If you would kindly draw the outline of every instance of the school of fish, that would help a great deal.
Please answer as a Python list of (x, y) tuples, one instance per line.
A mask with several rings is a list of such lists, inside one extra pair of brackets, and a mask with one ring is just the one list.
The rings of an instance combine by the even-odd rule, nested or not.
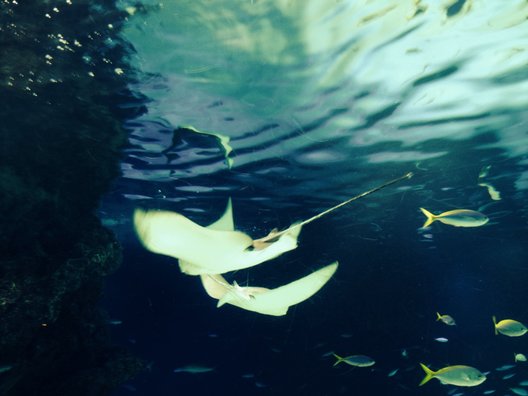
[[(317, 292), (330, 278), (338, 267), (336, 262), (290, 284), (272, 290), (261, 287), (242, 287), (235, 280), (231, 285), (222, 277), (222, 273), (250, 267), (272, 259), (297, 247), (297, 239), (302, 226), (352, 201), (412, 175), (409, 174), (359, 195), (313, 217), (301, 223), (295, 223), (284, 231), (273, 230), (268, 236), (254, 240), (245, 234), (235, 231), (230, 199), (224, 215), (210, 226), (202, 227), (177, 213), (169, 212), (135, 210), (134, 221), (136, 232), (144, 246), (153, 252), (168, 255), (178, 259), (181, 271), (189, 275), (200, 275), (203, 286), (208, 295), (218, 300), (218, 308), (226, 303), (251, 311), (274, 316), (285, 315), (289, 306), (302, 302)], [(487, 375), (470, 365), (450, 365), (434, 371), (424, 364), (418, 363), (426, 375), (418, 385), (423, 385), (435, 378), (443, 384), (461, 387), (473, 387), (485, 383)], [(481, 212), (469, 209), (453, 209), (436, 215), (424, 208), (419, 209), (427, 217), (422, 228), (430, 227), (437, 221), (449, 226), (469, 228), (483, 226), (489, 222), (489, 218)], [(503, 319), (497, 322), (496, 317), (492, 316), (495, 333), (510, 337), (519, 337), (525, 334), (528, 330), (521, 322), (511, 319)], [(331, 352), (336, 360), (334, 366), (344, 363), (350, 366), (363, 368), (374, 366), (374, 358), (360, 354), (344, 356)], [(196, 374), (210, 372), (213, 368), (196, 365), (188, 365), (173, 371)], [(448, 326), (457, 326), (453, 316), (436, 312), (436, 320)], [(491, 185), (480, 182), (481, 186), (487, 187), (492, 199), (500, 199), (498, 193)], [(511, 387), (511, 391), (518, 395), (528, 395), (528, 391), (521, 387)], [(526, 357), (521, 353), (514, 353), (514, 362), (526, 362)], [(479, 180), (487, 175), (489, 168), (484, 168), (479, 176)], [(438, 337), (434, 341), (447, 344), (448, 338)], [(396, 376), (398, 369), (389, 371), (388, 377)], [(513, 374), (507, 374), (502, 379), (512, 378)], [(404, 349), (401, 356), (408, 356)], [(490, 394), (495, 391), (487, 391), (483, 394)]]

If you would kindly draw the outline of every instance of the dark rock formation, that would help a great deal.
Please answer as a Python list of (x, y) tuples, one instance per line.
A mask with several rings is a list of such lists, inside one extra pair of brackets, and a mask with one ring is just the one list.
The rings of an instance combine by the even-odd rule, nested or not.
[(126, 16), (107, 1), (100, 0), (44, 1), (4, 1), (0, 6), (0, 304), (0, 395), (104, 395), (141, 370), (142, 363), (126, 352), (110, 345), (105, 323), (98, 307), (104, 277), (120, 265), (121, 250), (113, 235), (101, 226), (94, 214), (101, 196), (119, 173), (120, 152), (126, 140), (121, 121), (126, 115), (120, 106), (131, 98), (127, 88), (131, 72), (126, 65), (128, 49), (118, 36), (119, 27)]

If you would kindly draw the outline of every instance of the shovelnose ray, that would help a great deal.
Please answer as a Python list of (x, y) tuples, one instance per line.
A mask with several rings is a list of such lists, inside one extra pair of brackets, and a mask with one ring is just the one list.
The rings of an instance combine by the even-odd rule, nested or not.
[[(189, 275), (212, 274), (218, 274), (251, 267), (274, 258), (297, 247), (297, 238), (301, 230), (301, 227), (295, 227), (261, 249), (253, 249), (253, 239), (245, 233), (233, 230), (232, 204), (230, 198), (223, 216), (216, 222), (207, 227), (203, 227), (195, 223), (178, 213), (165, 211), (144, 211), (137, 208), (134, 214), (134, 225), (140, 240), (147, 249), (153, 252), (170, 256), (179, 259), (180, 270)], [(226, 223), (229, 227), (218, 227)]]
[(231, 285), (220, 275), (201, 275), (201, 281), (208, 295), (219, 300), (216, 307), (220, 307), (225, 304), (230, 304), (246, 310), (273, 316), (282, 316), (286, 314), (289, 307), (300, 303), (311, 297), (321, 289), (329, 280), (337, 269), (339, 263), (335, 262), (297, 280), (274, 289), (269, 289), (261, 287), (242, 287), (235, 283)]
[(230, 137), (214, 132), (201, 131), (192, 126), (188, 125), (184, 125), (176, 128), (173, 132), (172, 144), (168, 147), (163, 150), (162, 153), (168, 156), (168, 154), (176, 148), (180, 143), (182, 136), (189, 132), (202, 135), (211, 136), (217, 139), (221, 146), (224, 153), (224, 156), (229, 169), (231, 168), (233, 163), (233, 159), (229, 156), (232, 151), (232, 147), (229, 145)]
[(201, 226), (180, 214), (168, 211), (147, 211), (137, 208), (134, 213), (134, 224), (136, 232), (143, 245), (150, 251), (179, 259), (180, 270), (188, 275), (218, 274), (251, 267), (272, 259), (297, 247), (297, 242), (302, 226), (311, 222), (349, 203), (397, 182), (412, 177), (413, 173), (408, 173), (349, 199), (302, 222), (295, 223), (283, 231), (273, 231), (263, 238), (253, 240), (250, 236), (242, 232), (234, 230), (231, 200), (229, 200), (225, 213), (218, 221), (207, 227)]

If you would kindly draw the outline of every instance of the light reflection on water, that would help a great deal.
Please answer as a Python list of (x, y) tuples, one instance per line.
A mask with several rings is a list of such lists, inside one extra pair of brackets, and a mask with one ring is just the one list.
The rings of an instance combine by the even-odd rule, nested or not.
[[(148, 113), (130, 123), (132, 148), (122, 170), (127, 181), (142, 180), (165, 184), (164, 193), (167, 198), (179, 196), (184, 189), (191, 200), (212, 192), (222, 196), (243, 191), (247, 199), (268, 198), (284, 205), (291, 196), (319, 197), (321, 201), (334, 202), (362, 189), (365, 184), (381, 181), (410, 170), (428, 172), (425, 183), (434, 183), (450, 174), (463, 173), (473, 182), (482, 166), (493, 164), (492, 178), (506, 175), (519, 191), (526, 189), (526, 160), (528, 104), (528, 52), (525, 45), (528, 35), (525, 23), (528, 7), (524, 1), (495, 2), (479, 1), (454, 2), (404, 1), (389, 4), (383, 1), (238, 1), (205, 2), (183, 1), (146, 6), (147, 12), (132, 15), (123, 35), (138, 51), (134, 62), (146, 75), (134, 88), (149, 97)], [(180, 159), (167, 158), (166, 151), (173, 138), (172, 130), (183, 124), (229, 136), (234, 166), (229, 170), (220, 146), (205, 149), (188, 141), (174, 148)], [(500, 169), (503, 161), (518, 165), (516, 173)], [(449, 178), (459, 191), (467, 181)]]

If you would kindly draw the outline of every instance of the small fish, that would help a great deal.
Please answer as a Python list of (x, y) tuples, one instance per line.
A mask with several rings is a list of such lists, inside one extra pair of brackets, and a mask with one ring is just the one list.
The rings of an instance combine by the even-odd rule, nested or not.
[(480, 173), (479, 171), (478, 179), (484, 178), (488, 176), (489, 170), (491, 169), (491, 165), (487, 165), (482, 167)]
[(456, 325), (455, 320), (449, 315), (441, 315), (441, 314), (437, 312), (437, 321), (441, 321), (447, 325), (452, 326)]
[(484, 187), (488, 189), (488, 192), (492, 200), (496, 201), (501, 200), (500, 193), (500, 192), (495, 189), (494, 186), (490, 185), (489, 183), (483, 182), (480, 180), (487, 177), (490, 169), (491, 169), (491, 165), (487, 165), (482, 168), (479, 174), (478, 179), (478, 185)]
[(395, 369), (391, 371), (388, 373), (388, 377), (392, 377), (399, 371), (398, 367), (397, 369)]
[(371, 358), (367, 356), (363, 355), (353, 355), (346, 357), (342, 357), (334, 353), (333, 352), (333, 356), (338, 360), (334, 363), (334, 366), (338, 365), (339, 363), (343, 362), (352, 366), (361, 367), (367, 367), (371, 366), (375, 364), (375, 361)]
[(175, 373), (181, 373), (198, 374), (210, 372), (215, 370), (215, 368), (197, 365), (187, 365), (180, 368), (177, 368), (172, 371)]
[(526, 356), (524, 354), (520, 353), (514, 353), (514, 358), (515, 362), (526, 362), (527, 360)]
[(510, 379), (511, 378), (515, 376), (516, 374), (517, 373), (512, 373), (510, 374), (505, 375), (501, 378), (504, 380)]
[(433, 378), (436, 378), (444, 384), (469, 387), (480, 385), (482, 383), (486, 380), (486, 376), (481, 372), (475, 368), (469, 366), (461, 365), (448, 366), (437, 371), (436, 372), (431, 370), (426, 366), (420, 362), (421, 367), (425, 371), (426, 375), (419, 385), (420, 387)]
[(113, 325), (121, 325), (122, 323), (122, 321), (118, 319), (109, 319), (107, 322), (108, 324)]
[(488, 395), (492, 394), (496, 392), (496, 390), (488, 390), (483, 392), (484, 395)]
[(511, 369), (515, 367), (515, 365), (513, 365), (507, 364), (509, 365), (504, 365), (497, 368), (496, 367), (496, 371), (505, 371)]
[(441, 343), (447, 343), (448, 341), (448, 339), (444, 337), (437, 337), (439, 338), (435, 338), (434, 340)]
[(524, 380), (518, 383), (520, 384), (518, 385), (523, 386), (528, 386), (528, 380)]
[(528, 396), (528, 390), (527, 390), (523, 388), (513, 387), (515, 388), (510, 388), (511, 391), (517, 395), (522, 396)]
[(432, 223), (437, 220), (445, 224), (457, 227), (476, 227), (484, 225), (489, 221), (488, 217), (481, 213), (476, 211), (465, 209), (458, 209), (445, 212), (438, 215), (435, 215), (423, 208), (419, 208), (427, 218), (422, 228), (426, 228)]
[(478, 184), (479, 186), (487, 188), (488, 194), (489, 194), (491, 199), (495, 201), (497, 201), (501, 200), (501, 196), (500, 193), (495, 187), (488, 183), (482, 182)]
[(11, 370), (14, 366), (9, 364), (5, 365), (1, 365), (0, 368), (0, 374)]
[(492, 317), (496, 336), (499, 333), (511, 337), (518, 337), (524, 335), (528, 330), (524, 324), (515, 320), (510, 319), (506, 319), (502, 320), (497, 323), (495, 315)]

